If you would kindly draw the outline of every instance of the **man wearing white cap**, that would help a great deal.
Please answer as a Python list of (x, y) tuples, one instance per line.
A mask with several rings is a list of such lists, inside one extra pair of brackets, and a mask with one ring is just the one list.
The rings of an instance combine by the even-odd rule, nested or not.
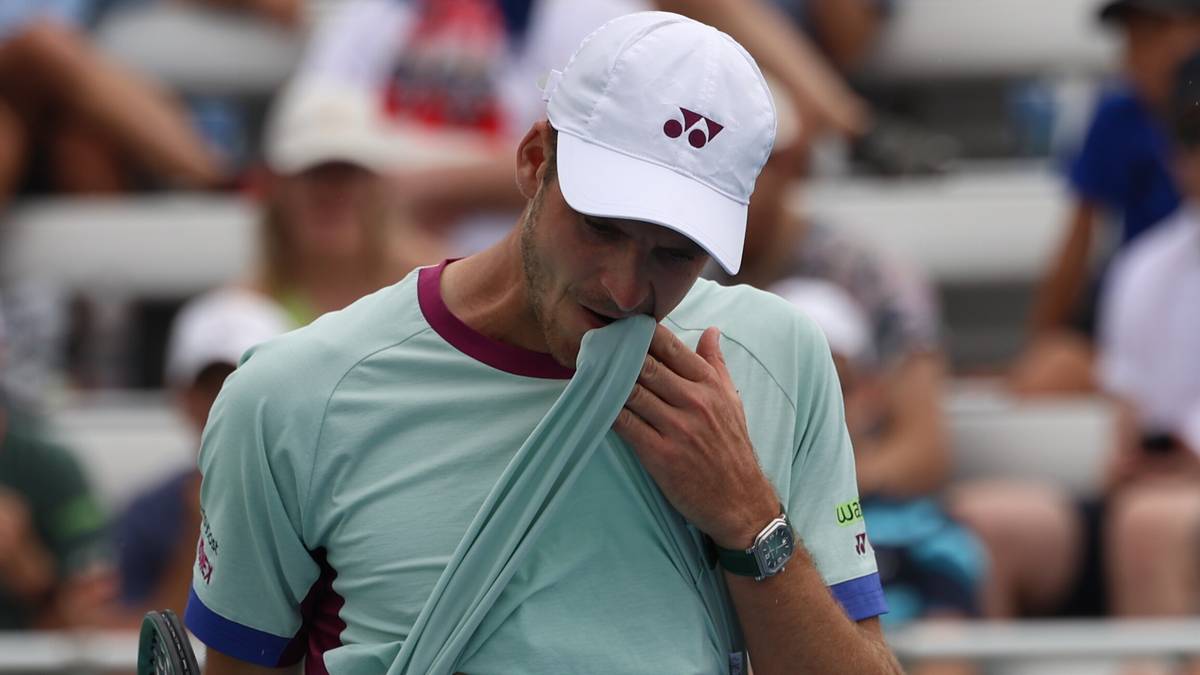
[[(852, 455), (829, 351), (818, 329), (777, 298), (746, 288), (727, 289), (697, 279), (710, 255), (731, 273), (739, 267), (748, 198), (773, 141), (776, 120), (770, 95), (754, 60), (729, 36), (678, 15), (653, 12), (623, 16), (597, 30), (547, 83), (548, 121), (535, 124), (517, 148), (517, 182), (529, 202), (519, 225), (501, 243), (477, 255), (424, 270), (250, 354), (225, 385), (206, 430), (201, 458), (204, 522), (186, 620), (208, 649), (209, 672), (228, 673), (289, 666), (307, 654), (307, 672), (670, 673), (746, 673), (748, 651), (756, 672), (898, 672), (877, 625), (885, 606), (857, 502)], [(515, 573), (487, 589), (488, 610), (436, 669), (414, 666), (412, 642), (431, 634), (429, 605), (472, 582), (449, 575), (495, 486), (509, 484), (514, 456), (548, 427), (570, 426), (557, 405), (589, 371), (573, 369), (595, 335), (623, 335), (622, 327), (646, 325), (658, 321), (632, 390), (596, 453), (528, 538)], [(586, 404), (574, 412), (580, 425), (597, 419)]]

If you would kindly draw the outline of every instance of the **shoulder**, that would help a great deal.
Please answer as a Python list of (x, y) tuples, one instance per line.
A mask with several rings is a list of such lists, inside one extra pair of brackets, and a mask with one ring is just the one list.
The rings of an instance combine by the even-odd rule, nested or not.
[(1094, 152), (1104, 150), (1111, 153), (1115, 149), (1138, 147), (1147, 143), (1157, 135), (1157, 125), (1151, 112), (1133, 92), (1126, 87), (1105, 91), (1098, 97), (1087, 133), (1084, 139), (1084, 147)]
[(268, 404), (270, 408), (289, 411), (289, 417), (318, 414), (346, 374), (374, 354), (395, 346), (428, 329), (418, 306), (416, 292), (416, 271), (399, 282), (364, 297), (342, 310), (325, 314), (309, 325), (282, 335), (248, 350), (236, 370), (226, 381), (220, 397), (241, 407)]
[(824, 336), (814, 322), (781, 297), (744, 285), (724, 287), (711, 281), (700, 279), (682, 303), (666, 318), (672, 328), (681, 331), (700, 331), (715, 326), (720, 330), (724, 339), (733, 343), (750, 355), (774, 376), (783, 388), (793, 391), (799, 367), (815, 358), (828, 358), (828, 348)]
[(1121, 87), (1104, 91), (1097, 99), (1095, 106), (1093, 120), (1093, 126), (1122, 125), (1144, 121), (1148, 119), (1149, 114), (1146, 108), (1131, 90)]
[(1115, 286), (1129, 286), (1138, 287), (1169, 279), (1184, 269), (1188, 269), (1196, 264), (1197, 253), (1200, 249), (1200, 221), (1186, 209), (1181, 209), (1165, 222), (1138, 237), (1114, 259), (1111, 283)]
[(6, 419), (0, 427), (4, 431), (0, 443), (3, 448), (3, 458), (20, 468), (25, 475), (53, 476), (60, 481), (68, 476), (74, 478), (82, 475), (82, 468), (76, 456), (53, 437), (48, 426), (37, 416), (14, 406), (0, 412)]
[(124, 510), (122, 518), (142, 518), (161, 512), (164, 508), (182, 504), (187, 483), (194, 474), (195, 469), (188, 467), (187, 469), (176, 473), (148, 487), (133, 497)]

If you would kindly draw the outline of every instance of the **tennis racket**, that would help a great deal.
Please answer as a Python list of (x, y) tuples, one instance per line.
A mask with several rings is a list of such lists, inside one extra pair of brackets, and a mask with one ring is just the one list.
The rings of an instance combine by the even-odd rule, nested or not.
[(137, 675), (200, 675), (200, 670), (185, 630), (177, 615), (170, 610), (148, 612), (143, 619), (140, 632), (137, 671)]

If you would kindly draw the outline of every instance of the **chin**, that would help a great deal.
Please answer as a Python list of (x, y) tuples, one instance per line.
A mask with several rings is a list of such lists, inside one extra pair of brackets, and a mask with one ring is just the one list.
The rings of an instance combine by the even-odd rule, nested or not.
[(573, 341), (551, 341), (548, 346), (550, 355), (562, 366), (573, 369), (576, 367), (576, 363), (581, 344), (581, 339)]

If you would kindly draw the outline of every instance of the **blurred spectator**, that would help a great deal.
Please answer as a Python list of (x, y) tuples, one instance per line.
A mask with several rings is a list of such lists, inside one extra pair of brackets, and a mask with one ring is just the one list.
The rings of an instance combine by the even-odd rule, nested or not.
[(803, 27), (834, 65), (842, 72), (852, 73), (858, 69), (869, 54), (893, 5), (893, 0), (771, 0)]
[(267, 171), (263, 174), (262, 261), (245, 285), (282, 305), (295, 326), (304, 325), (326, 312), (342, 308), (359, 298), (400, 279), (416, 266), (440, 261), (442, 251), (408, 222), (389, 199), (389, 184), (384, 174), (405, 166), (431, 160), (418, 137), (387, 130), (369, 93), (357, 88), (318, 79), (297, 80), (280, 95), (267, 128), (266, 146)]
[[(416, 140), (389, 133), (382, 125), (370, 97), (351, 87), (316, 81), (298, 81), (281, 94), (269, 126), (265, 152), (270, 169), (263, 178), (266, 192), (262, 225), (262, 262), (244, 281), (189, 302), (176, 319), (168, 349), (167, 380), (198, 442), (211, 406), (223, 382), (248, 348), (313, 320), (397, 280), (419, 264), (438, 261), (441, 254), (395, 220), (386, 200), (383, 171), (418, 158)], [(183, 615), (199, 533), (199, 472), (192, 467), (137, 496), (119, 522), (118, 535), (124, 605), (135, 618), (146, 610), (168, 607)]]
[(928, 616), (971, 616), (979, 613), (979, 594), (984, 565), (983, 550), (966, 530), (951, 522), (929, 496), (941, 488), (948, 475), (950, 456), (940, 405), (945, 366), (939, 350), (937, 309), (931, 291), (915, 272), (872, 251), (834, 229), (798, 215), (788, 201), (803, 164), (804, 149), (797, 114), (786, 98), (776, 95), (778, 124), (774, 151), (758, 179), (749, 209), (747, 237), (739, 275), (722, 281), (748, 284), (774, 291), (793, 301), (822, 326), (833, 348), (846, 399), (847, 422), (854, 444), (862, 508), (889, 598), (890, 622)]
[(94, 48), (80, 29), (97, 5), (96, 0), (7, 0), (0, 9), (0, 201), (14, 193), (30, 164), (41, 160), (49, 165), (51, 188), (76, 191), (113, 191), (124, 186), (118, 159), (126, 157), (170, 182), (188, 186), (210, 186), (222, 178), (217, 164), (175, 100), (153, 84), (117, 66)]
[[(121, 601), (134, 622), (149, 610), (169, 608), (181, 616), (185, 608), (200, 529), (199, 492), (200, 473), (191, 466), (134, 498), (120, 519), (116, 535), (121, 583)], [(277, 304), (260, 294), (241, 288), (228, 288), (212, 292), (189, 303), (175, 321), (168, 353), (167, 379), (177, 405), (198, 443), (211, 407), (226, 377), (234, 370), (244, 351), (290, 329), (290, 319)]]
[[(51, 441), (40, 421), (0, 395), (0, 630), (45, 629), (104, 625), (109, 619), (108, 611), (115, 596), (116, 581), (110, 561), (105, 518), (78, 462), (68, 451)], [(0, 348), (3, 344), (3, 331), (0, 325)]]
[(534, 86), (553, 68), (562, 68), (578, 43), (590, 32), (615, 16), (655, 7), (688, 15), (721, 28), (748, 46), (763, 67), (777, 72), (786, 89), (805, 106), (808, 134), (825, 129), (854, 134), (866, 127), (866, 109), (807, 39), (764, 0), (544, 0), (516, 2), (493, 0), (424, 0), (417, 2), (394, 2), (390, 0), (351, 0), (326, 29), (317, 34), (300, 72), (345, 81), (380, 91), (392, 119), (418, 123), (435, 135), (472, 135), (477, 141), (477, 160), (462, 165), (416, 170), (404, 176), (397, 189), (424, 224), (455, 226), (454, 248), (462, 253), (478, 250), (498, 239), (511, 223), (511, 216), (471, 218), (479, 214), (515, 210), (524, 205), (512, 177), (511, 146), (545, 111)]
[[(864, 492), (861, 504), (867, 535), (875, 552), (889, 608), (884, 625), (896, 625), (918, 618), (957, 618), (978, 616), (984, 556), (981, 546), (966, 529), (950, 520), (932, 498), (890, 498)], [(827, 281), (792, 277), (775, 284), (768, 289), (786, 299), (817, 323), (827, 337), (843, 391), (848, 426), (855, 448), (856, 460), (861, 464), (871, 462), (866, 453), (878, 452), (878, 437), (888, 427), (884, 406), (869, 320), (862, 308), (841, 288)], [(938, 662), (922, 664), (908, 671), (924, 675), (975, 672), (967, 663)], [(855, 515), (851, 512), (844, 513), (848, 521)]]
[(1170, 174), (1168, 143), (1161, 124), (1175, 66), (1200, 44), (1200, 0), (1112, 0), (1104, 4), (1098, 16), (1104, 22), (1120, 30), (1124, 38), (1124, 83), (1100, 98), (1082, 146), (1072, 162), (1067, 177), (1074, 200), (1066, 237), (1043, 281), (1032, 314), (1033, 341), (1014, 369), (1012, 383), (1017, 392), (1029, 394), (1088, 391), (1095, 387), (1092, 372), (1092, 340), (1095, 298), (1104, 276), (1088, 268), (1093, 249), (1104, 239), (1097, 233), (1106, 218), (1119, 222), (1118, 246), (1122, 248), (1176, 209), (1181, 197)]
[(1200, 614), (1200, 362), (1196, 349), (1200, 332), (1200, 148), (1200, 53), (1196, 53), (1179, 68), (1170, 107), (1178, 183), (1183, 193), (1186, 206), (1132, 244), (1115, 260), (1101, 305), (1098, 375), (1102, 386), (1122, 403), (1128, 428), (1114, 463), (1110, 545), (1112, 606), (1117, 614), (1137, 616)]

